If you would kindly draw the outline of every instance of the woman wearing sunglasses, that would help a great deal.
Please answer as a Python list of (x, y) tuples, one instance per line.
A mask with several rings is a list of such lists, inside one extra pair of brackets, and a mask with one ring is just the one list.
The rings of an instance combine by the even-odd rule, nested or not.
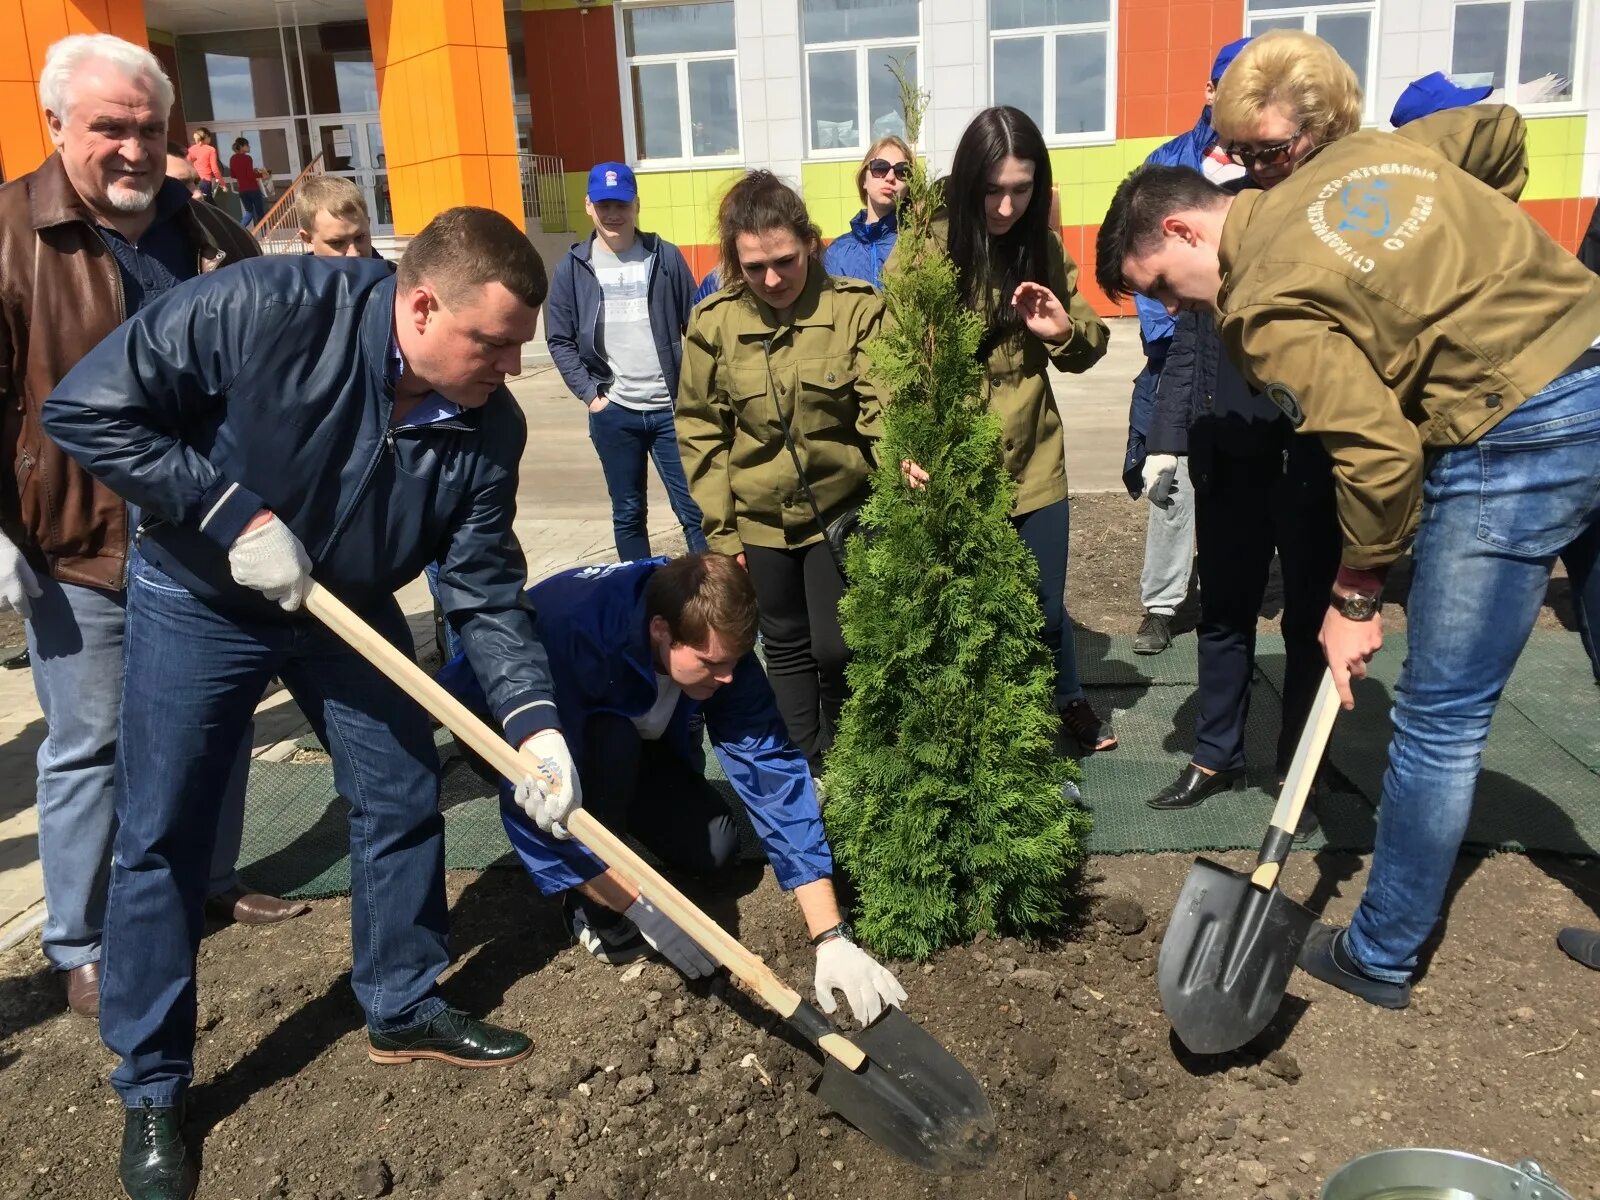
[[(1105, 354), (1109, 329), (1076, 291), (1078, 270), (1049, 221), (1052, 173), (1044, 141), (1034, 121), (1015, 107), (992, 107), (975, 116), (959, 142), (945, 186), (946, 216), (934, 224), (934, 236), (944, 238), (957, 272), (963, 302), (982, 316), (985, 328), (977, 353), (985, 368), (986, 404), (1001, 420), (1003, 464), (1017, 484), (1012, 521), (1038, 565), (1037, 593), (1044, 620), (1041, 634), (1056, 664), (1055, 699), (1063, 730), (1086, 751), (1108, 751), (1118, 744), (1111, 726), (1094, 712), (1085, 694), (1077, 666), (1072, 625), (1065, 606), (1069, 513), (1062, 423), (1049, 378), (1049, 368), (1083, 373)], [(906, 461), (900, 467), (913, 487), (928, 479), (920, 465)]]
[(851, 221), (849, 229), (830, 244), (824, 255), (824, 268), (832, 276), (862, 279), (880, 288), (882, 270), (892, 251), (898, 234), (897, 207), (908, 189), (912, 166), (909, 145), (896, 134), (878, 139), (869, 149), (856, 173), (857, 190), (864, 207)]
[[(1281, 786), (1321, 679), (1323, 659), (1318, 637), (1341, 553), (1330, 460), (1318, 439), (1297, 437), (1287, 418), (1265, 396), (1252, 390), (1224, 352), (1212, 313), (1197, 310), (1178, 313), (1146, 446), (1149, 456), (1186, 456), (1195, 504), (1196, 569), (1200, 594), (1196, 719), (1192, 758), (1173, 782), (1146, 802), (1159, 811), (1194, 807), (1217, 793), (1246, 787), (1245, 734), (1255, 662), (1256, 628), (1274, 556), (1280, 561), (1283, 595), (1284, 682), (1273, 778)], [(1223, 185), (1233, 190), (1274, 187), (1317, 145), (1359, 127), (1361, 99), (1355, 76), (1326, 43), (1298, 31), (1276, 30), (1250, 40), (1218, 82), (1212, 115), (1221, 148), (1247, 175)], [(1324, 786), (1318, 778), (1295, 835), (1301, 841), (1316, 828)]]

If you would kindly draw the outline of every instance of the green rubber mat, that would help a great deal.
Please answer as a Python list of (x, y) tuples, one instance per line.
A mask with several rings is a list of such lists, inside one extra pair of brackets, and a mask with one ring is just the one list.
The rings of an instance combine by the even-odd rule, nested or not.
[[(1196, 638), (1186, 633), (1159, 656), (1134, 656), (1126, 639), (1079, 632), (1080, 668), (1096, 711), (1114, 718), (1120, 747), (1084, 760), (1083, 795), (1095, 818), (1089, 849), (1098, 854), (1207, 851), (1258, 847), (1272, 807), (1272, 775), (1283, 664), (1281, 638), (1261, 635), (1246, 741), (1250, 788), (1213, 797), (1195, 810), (1157, 813), (1144, 802), (1176, 777), (1188, 760), (1195, 712)], [(1576, 635), (1542, 631), (1534, 633), (1494, 719), (1468, 842), (1482, 848), (1592, 854), (1600, 844), (1600, 694)], [(349, 891), (348, 829), (345, 803), (336, 796), (330, 765), (257, 762), (252, 769), (241, 863), (251, 884), (281, 895), (313, 897)], [(1390, 729), (1387, 709), (1405, 652), (1404, 636), (1391, 634), (1357, 693), (1356, 711), (1341, 714), (1329, 747), (1336, 791), (1321, 811), (1323, 827), (1305, 848), (1370, 849)], [(447, 868), (474, 869), (516, 862), (502, 829), (496, 796), (463, 761), (449, 760), (442, 781)], [(713, 756), (707, 755), (707, 772), (737, 815), (742, 815)], [(746, 823), (743, 854), (759, 859), (760, 848)]]

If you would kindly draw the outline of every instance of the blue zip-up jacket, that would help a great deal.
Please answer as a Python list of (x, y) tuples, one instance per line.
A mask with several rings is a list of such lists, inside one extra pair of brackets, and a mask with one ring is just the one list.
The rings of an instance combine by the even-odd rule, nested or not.
[[(603, 322), (604, 310), (602, 290), (592, 267), (592, 246), (597, 234), (591, 234), (587, 240), (573, 245), (556, 269), (544, 313), (547, 342), (551, 356), (570, 391), (586, 405), (609, 388), (614, 378), (605, 354)], [(683, 338), (693, 306), (694, 280), (679, 248), (654, 234), (641, 232), (636, 236), (653, 258), (646, 290), (651, 326), (666, 387), (675, 401), (681, 367)]]
[(143, 557), (217, 608), (256, 620), (304, 620), (232, 580), (226, 551), (259, 509), (271, 509), (304, 544), (318, 580), (359, 611), (375, 612), (429, 563), (439, 560), (441, 600), (487, 686), (490, 709), (514, 743), (558, 723), (547, 662), (523, 597), (527, 565), (511, 528), (526, 424), (510, 392), (499, 387), (482, 407), (429, 423), (391, 428), (395, 281), (387, 263), (271, 255), (175, 288), (125, 322), (67, 373), (43, 406), (43, 424), (55, 443), (143, 513), (137, 543)]
[[(578, 568), (554, 576), (529, 589), (541, 639), (548, 653), (562, 725), (574, 760), (581, 764), (587, 720), (599, 713), (635, 718), (651, 710), (658, 695), (645, 606), (646, 583), (668, 559), (652, 558), (619, 565)], [(760, 662), (752, 651), (737, 663), (732, 680), (702, 703), (681, 694), (662, 740), (683, 759), (693, 762), (696, 748), (690, 729), (691, 717), (702, 712), (711, 745), (764, 846), (779, 885), (787, 890), (832, 874), (833, 866), (806, 760), (790, 740)], [(502, 785), (501, 807), (508, 838), (544, 895), (564, 891), (600, 874), (605, 867), (576, 841), (560, 841), (542, 834), (511, 798), (509, 785)], [(459, 656), (441, 671), (439, 681), (470, 707), (482, 705), (482, 695), (472, 671)]]
[(882, 270), (893, 249), (898, 237), (897, 218), (893, 211), (877, 222), (869, 222), (866, 208), (862, 209), (851, 220), (849, 229), (833, 241), (824, 252), (823, 265), (828, 274), (837, 277), (860, 279), (870, 283), (880, 289)]

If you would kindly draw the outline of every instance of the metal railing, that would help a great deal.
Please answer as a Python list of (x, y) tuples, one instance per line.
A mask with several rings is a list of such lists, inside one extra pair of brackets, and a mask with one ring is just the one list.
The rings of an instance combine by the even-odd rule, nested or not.
[(525, 153), (520, 153), (518, 157), (523, 197), (525, 218), (529, 224), (538, 223), (547, 233), (569, 230), (563, 162), (560, 156)]
[(250, 227), (250, 231), (260, 244), (264, 254), (303, 253), (304, 247), (298, 237), (299, 226), (295, 211), (295, 199), (302, 184), (308, 177), (323, 173), (323, 154), (319, 153), (277, 197), (262, 219)]

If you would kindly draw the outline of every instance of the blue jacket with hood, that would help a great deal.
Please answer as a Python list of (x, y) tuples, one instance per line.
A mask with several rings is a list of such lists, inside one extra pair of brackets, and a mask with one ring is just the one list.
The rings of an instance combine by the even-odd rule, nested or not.
[[(592, 265), (592, 247), (597, 234), (573, 246), (555, 269), (544, 314), (547, 343), (552, 358), (571, 392), (586, 405), (609, 388), (614, 378), (604, 348), (604, 308), (602, 291)], [(666, 387), (675, 401), (681, 366), (683, 338), (693, 307), (695, 284), (684, 257), (676, 246), (652, 233), (639, 232), (636, 237), (652, 257), (647, 292), (651, 326)]]
[[(737, 663), (732, 680), (703, 702), (681, 694), (662, 739), (681, 758), (693, 762), (697, 751), (690, 721), (701, 713), (712, 748), (762, 842), (780, 886), (787, 890), (832, 874), (833, 865), (806, 759), (789, 739), (764, 670), (752, 650)], [(553, 576), (527, 590), (550, 665), (562, 727), (574, 761), (582, 764), (587, 721), (594, 714), (640, 717), (653, 707), (658, 694), (646, 612), (646, 584), (667, 559), (651, 558), (618, 565), (577, 568)], [(544, 895), (567, 890), (602, 873), (603, 863), (575, 841), (554, 839), (542, 833), (513, 801), (510, 787), (502, 783), (501, 810), (509, 840)], [(442, 669), (438, 680), (469, 707), (482, 708), (482, 692), (470, 666), (460, 656)]]
[(43, 405), (43, 425), (60, 447), (140, 511), (136, 542), (141, 556), (220, 611), (259, 621), (306, 621), (232, 579), (226, 551), (259, 509), (272, 510), (304, 545), (318, 580), (360, 613), (393, 605), (393, 593), (437, 560), (442, 604), (486, 683), (490, 710), (515, 743), (558, 723), (546, 660), (524, 600), (526, 563), (512, 528), (525, 425), (516, 401), (502, 385), (480, 407), (464, 411), (439, 400), (421, 407), (436, 416), (392, 428), (395, 277), (385, 262), (294, 255), (255, 258), (171, 290), (121, 325), (70, 370)]
[(898, 237), (897, 217), (893, 211), (877, 222), (868, 221), (867, 210), (862, 209), (851, 220), (849, 229), (829, 244), (823, 255), (823, 266), (828, 274), (837, 277), (861, 279), (880, 289), (883, 266), (888, 260)]

